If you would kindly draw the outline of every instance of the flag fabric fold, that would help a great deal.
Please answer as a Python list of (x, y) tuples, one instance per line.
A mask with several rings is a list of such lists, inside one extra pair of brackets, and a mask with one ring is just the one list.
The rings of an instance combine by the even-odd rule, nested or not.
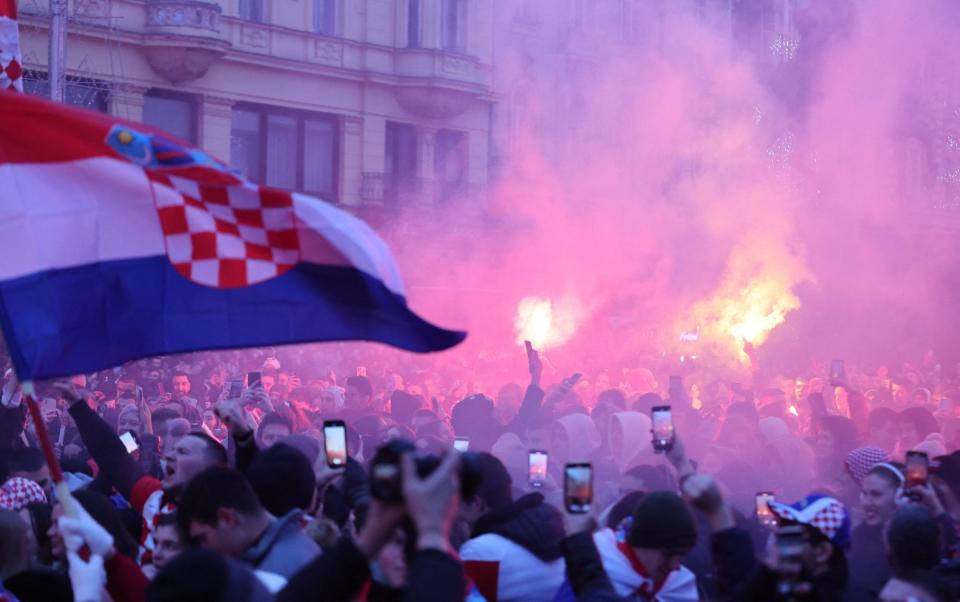
[(337, 340), (370, 340), (417, 352), (439, 351), (460, 343), (466, 335), (428, 324), (407, 307), (402, 280), (386, 244), (362, 221), (320, 199), (254, 184), (202, 152), (151, 128), (21, 94), (0, 91), (0, 237), (6, 248), (0, 259), (0, 321), (19, 379), (37, 379), (89, 372), (141, 357), (198, 350)]

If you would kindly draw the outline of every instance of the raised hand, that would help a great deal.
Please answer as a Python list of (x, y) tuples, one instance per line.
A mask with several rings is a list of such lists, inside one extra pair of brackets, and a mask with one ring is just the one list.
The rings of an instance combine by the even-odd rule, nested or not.
[(531, 377), (531, 384), (535, 386), (540, 386), (543, 370), (543, 364), (539, 352), (536, 351), (530, 341), (525, 341), (525, 345), (528, 363), (528, 367)]

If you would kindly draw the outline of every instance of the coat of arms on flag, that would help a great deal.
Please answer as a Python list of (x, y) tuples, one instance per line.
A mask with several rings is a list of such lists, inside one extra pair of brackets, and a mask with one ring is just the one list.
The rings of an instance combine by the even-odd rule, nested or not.
[(16, 11), (16, 0), (0, 0), (0, 90), (11, 90), (22, 91), (22, 67)]

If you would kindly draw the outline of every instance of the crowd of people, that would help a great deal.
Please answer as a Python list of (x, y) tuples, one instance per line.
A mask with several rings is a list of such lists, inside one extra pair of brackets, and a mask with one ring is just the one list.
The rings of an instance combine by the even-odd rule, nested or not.
[[(759, 376), (740, 384), (695, 373), (682, 378), (644, 368), (546, 376), (542, 356), (528, 344), (526, 359), (517, 354), (524, 380), (488, 389), (462, 364), (439, 368), (440, 356), (426, 369), (343, 352), (344, 346), (312, 347), (201, 353), (143, 360), (119, 368), (38, 385), (35, 397), (64, 477), (56, 484), (12, 370), (5, 369), (0, 420), (0, 600), (59, 602), (390, 600), (433, 601), (804, 600), (953, 602), (960, 599), (960, 372), (942, 368), (932, 353), (895, 369), (816, 363), (797, 376)], [(339, 462), (330, 429), (342, 428), (346, 447)], [(669, 406), (667, 436), (651, 418)], [(568, 465), (582, 472), (572, 503)]]

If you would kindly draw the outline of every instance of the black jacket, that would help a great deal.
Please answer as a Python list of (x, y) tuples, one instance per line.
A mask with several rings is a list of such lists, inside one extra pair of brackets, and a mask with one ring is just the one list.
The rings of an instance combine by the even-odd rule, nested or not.
[[(277, 595), (276, 602), (312, 602), (320, 599), (331, 602), (348, 601), (353, 600), (370, 577), (368, 561), (352, 541), (343, 537), (335, 549), (316, 558), (290, 579), (286, 587)], [(411, 565), (404, 599), (410, 602), (452, 602), (463, 600), (466, 593), (466, 584), (461, 564), (450, 555), (436, 550), (428, 550), (417, 553)]]
[(876, 597), (879, 593), (891, 575), (891, 568), (888, 561), (883, 535), (884, 525), (874, 525), (860, 524), (852, 531), (852, 546), (848, 556), (851, 579)]
[[(713, 559), (715, 563), (720, 600), (734, 602), (765, 602), (779, 599), (777, 593), (778, 575), (757, 561), (753, 552), (750, 536), (746, 530), (733, 528), (714, 533), (712, 539)], [(865, 602), (875, 599), (850, 579), (845, 558), (842, 564), (815, 578), (813, 582), (813, 592), (807, 597), (796, 599), (805, 602)]]
[(565, 535), (563, 517), (555, 507), (544, 503), (544, 498), (542, 494), (534, 492), (517, 499), (511, 504), (501, 509), (489, 512), (478, 519), (473, 528), (472, 537), (478, 537), (485, 534), (496, 534), (521, 546), (545, 562), (549, 562), (559, 559), (563, 554), (560, 543)]

